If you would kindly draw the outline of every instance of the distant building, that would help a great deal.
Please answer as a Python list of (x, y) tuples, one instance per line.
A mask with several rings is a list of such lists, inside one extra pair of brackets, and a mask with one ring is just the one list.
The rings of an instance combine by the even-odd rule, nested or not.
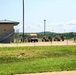
[(18, 22), (8, 20), (4, 19), (6, 20), (0, 20), (0, 43), (9, 43), (14, 41), (14, 26), (18, 25), (20, 23)]

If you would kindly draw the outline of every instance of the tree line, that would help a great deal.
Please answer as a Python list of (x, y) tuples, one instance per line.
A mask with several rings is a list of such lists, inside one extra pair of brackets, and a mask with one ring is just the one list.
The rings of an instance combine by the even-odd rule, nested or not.
[[(45, 35), (44, 34), (44, 32), (40, 32), (36, 33), (38, 36), (38, 38), (42, 38), (44, 36), (50, 36), (53, 38), (54, 37), (57, 35), (62, 35), (66, 38), (71, 39), (75, 37), (76, 37), (76, 32), (72, 32), (64, 33), (59, 33), (49, 32), (45, 32)], [(19, 33), (15, 33), (15, 35), (22, 36), (24, 34), (21, 32)], [(24, 33), (25, 37), (26, 37), (30, 34), (32, 33)]]

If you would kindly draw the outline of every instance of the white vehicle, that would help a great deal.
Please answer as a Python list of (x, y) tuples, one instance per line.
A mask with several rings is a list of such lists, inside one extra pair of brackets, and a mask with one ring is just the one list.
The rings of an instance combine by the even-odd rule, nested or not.
[(28, 37), (28, 42), (38, 42), (37, 34), (30, 34)]

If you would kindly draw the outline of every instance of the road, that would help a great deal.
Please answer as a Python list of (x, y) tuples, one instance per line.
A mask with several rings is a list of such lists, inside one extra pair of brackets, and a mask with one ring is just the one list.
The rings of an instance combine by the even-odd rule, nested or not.
[(32, 42), (28, 43), (30, 42), (20, 43), (12, 43), (4, 44), (0, 44), (0, 47), (10, 47), (23, 46), (46, 46), (59, 45), (76, 45), (76, 43), (72, 41), (68, 41), (66, 40), (64, 41), (57, 41), (59, 42), (55, 41), (51, 42), (53, 43), (49, 42), (34, 42), (30, 43)]

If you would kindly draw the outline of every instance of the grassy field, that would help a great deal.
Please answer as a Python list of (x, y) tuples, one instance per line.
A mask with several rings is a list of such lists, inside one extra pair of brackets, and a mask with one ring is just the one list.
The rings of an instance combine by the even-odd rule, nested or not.
[(33, 72), (31, 73), (38, 72), (46, 72), (57, 71), (72, 70), (76, 70), (76, 46), (36, 46), (32, 47), (0, 47), (0, 75), (10, 75), (24, 73), (29, 73)]

